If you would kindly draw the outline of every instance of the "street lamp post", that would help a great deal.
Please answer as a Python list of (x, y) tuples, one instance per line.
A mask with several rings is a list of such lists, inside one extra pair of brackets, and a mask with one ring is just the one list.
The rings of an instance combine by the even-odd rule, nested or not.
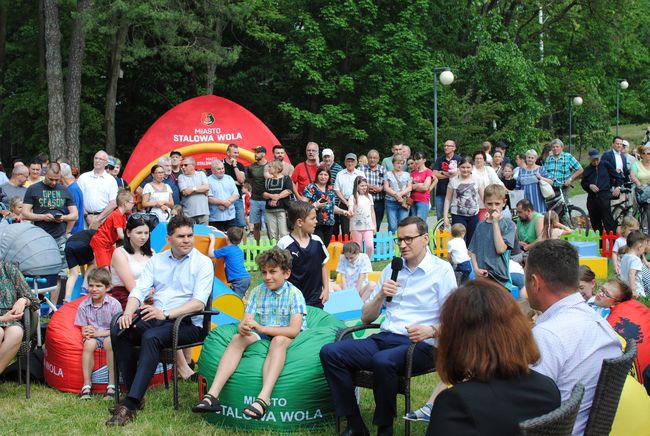
[(569, 153), (572, 153), (572, 105), (579, 106), (583, 104), (583, 100), (581, 96), (577, 95), (568, 95), (569, 115), (569, 130), (568, 134), (569, 148)]
[(438, 78), (437, 76), (438, 72), (441, 72), (439, 78), (441, 83), (446, 86), (451, 84), (454, 80), (454, 76), (449, 67), (435, 67), (434, 70), (434, 163), (437, 159), (438, 153), (438, 126), (437, 103), (437, 84)]
[(616, 79), (616, 136), (619, 136), (619, 116), (620, 90), (625, 90), (629, 87), (629, 83), (624, 79)]

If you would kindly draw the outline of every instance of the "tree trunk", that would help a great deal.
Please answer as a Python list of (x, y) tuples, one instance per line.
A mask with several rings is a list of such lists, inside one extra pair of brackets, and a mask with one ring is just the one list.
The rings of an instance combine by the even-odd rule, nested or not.
[[(79, 161), (80, 141), (79, 135), (80, 125), (80, 112), (82, 68), (85, 50), (85, 32), (84, 28), (85, 14), (91, 7), (91, 0), (79, 0), (77, 3), (77, 14), (74, 20), (70, 45), (70, 50), (68, 64), (68, 77), (66, 83), (65, 105), (66, 127), (66, 140), (67, 148), (65, 156), (69, 160), (71, 165), (78, 166)], [(56, 160), (56, 155), (51, 157)]]
[[(6, 50), (7, 16), (8, 7), (7, 6), (7, 0), (0, 0), (0, 90), (4, 85), (5, 64), (6, 54)], [(5, 143), (5, 135), (0, 135), (0, 160), (5, 155), (4, 151)], [(2, 113), (4, 102), (0, 94), (0, 113)]]
[[(217, 64), (216, 60), (210, 60), (207, 64), (206, 95), (212, 95), (214, 91), (214, 87), (216, 76), (216, 72)], [(216, 21), (215, 26), (215, 47), (222, 47), (222, 38), (225, 25), (225, 20), (218, 16), (214, 17)]]
[(111, 58), (109, 66), (109, 80), (107, 89), (105, 111), (106, 147), (107, 154), (115, 155), (116, 146), (115, 125), (115, 115), (116, 99), (122, 52), (123, 47), (125, 43), (128, 29), (128, 24), (125, 18), (120, 15), (115, 20), (118, 26), (114, 36), (111, 51)]
[(46, 77), (48, 93), (48, 131), (50, 158), (53, 160), (65, 154), (65, 115), (62, 65), (60, 44), (61, 42), (61, 35), (59, 25), (58, 8), (56, 0), (44, 0), (45, 34), (45, 47)]
[(45, 75), (46, 71), (45, 48), (45, 33), (44, 10), (44, 0), (37, 0), (38, 20), (38, 40), (37, 44), (38, 56), (38, 67), (39, 65), (38, 74), (39, 84), (42, 85), (45, 83), (46, 79)]

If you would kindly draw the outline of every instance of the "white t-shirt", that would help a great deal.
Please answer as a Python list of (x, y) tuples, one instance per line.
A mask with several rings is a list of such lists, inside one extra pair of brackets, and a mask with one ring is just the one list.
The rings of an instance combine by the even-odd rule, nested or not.
[(459, 237), (455, 237), (449, 241), (447, 246), (451, 261), (454, 266), (470, 260), (467, 247), (464, 239)]
[[(349, 287), (355, 286), (358, 279), (361, 274), (372, 272), (372, 265), (366, 253), (359, 253), (356, 259), (353, 263), (349, 262), (342, 254), (337, 267), (337, 272), (341, 273), (345, 277), (346, 285)], [(363, 285), (367, 284), (367, 280), (365, 280)]]
[[(150, 194), (149, 201), (154, 202), (163, 201), (168, 202), (172, 197), (172, 190), (170, 186), (164, 183), (163, 184), (164, 189), (161, 191), (156, 190), (152, 183), (147, 183), (143, 190), (143, 194)], [(170, 217), (168, 213), (164, 212), (161, 208), (156, 207), (152, 207), (150, 212), (156, 214), (161, 222), (168, 221)]]
[(643, 296), (647, 296), (643, 284), (643, 280), (641, 272), (643, 268), (643, 264), (640, 258), (633, 254), (629, 253), (624, 255), (621, 262), (620, 273), (620, 279), (629, 285), (630, 285), (628, 279), (630, 270), (638, 271), (636, 275), (636, 290), (637, 294)]
[(97, 213), (102, 212), (109, 202), (116, 199), (118, 191), (117, 181), (112, 175), (105, 171), (101, 175), (97, 175), (92, 171), (81, 174), (77, 182), (78, 186), (82, 192), (84, 201), (84, 208), (87, 213)]
[(354, 215), (350, 219), (350, 230), (373, 230), (375, 227), (372, 222), (371, 210), (372, 212), (374, 205), (373, 198), (369, 195), (359, 195), (357, 201), (353, 195), (349, 198), (349, 204), (350, 208), (353, 208)]

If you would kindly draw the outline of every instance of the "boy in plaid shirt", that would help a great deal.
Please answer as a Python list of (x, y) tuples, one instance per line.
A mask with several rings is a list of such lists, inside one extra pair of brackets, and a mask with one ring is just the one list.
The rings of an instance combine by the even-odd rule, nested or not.
[(89, 271), (87, 277), (89, 297), (80, 303), (77, 312), (74, 325), (80, 327), (83, 338), (82, 369), (84, 384), (79, 395), (79, 399), (86, 400), (91, 398), (91, 377), (94, 366), (94, 353), (96, 349), (106, 349), (106, 359), (109, 377), (107, 388), (104, 399), (111, 400), (115, 392), (115, 383), (113, 359), (113, 352), (110, 339), (110, 322), (115, 314), (122, 312), (121, 304), (114, 298), (106, 294), (111, 286), (111, 273), (104, 268), (96, 267)]
[(264, 365), (262, 389), (254, 402), (244, 409), (244, 413), (252, 419), (261, 419), (267, 411), (273, 389), (284, 366), (287, 350), (295, 337), (306, 328), (307, 305), (301, 291), (286, 280), (291, 276), (292, 256), (288, 251), (276, 247), (259, 255), (256, 260), (261, 272), (263, 283), (250, 291), (247, 296), (247, 303), (244, 316), (238, 327), (238, 334), (234, 335), (220, 360), (215, 377), (209, 390), (200, 402), (191, 409), (194, 413), (221, 412), (221, 407), (218, 397), (221, 390), (237, 368), (244, 352), (252, 344), (260, 340), (270, 341), (268, 354)]

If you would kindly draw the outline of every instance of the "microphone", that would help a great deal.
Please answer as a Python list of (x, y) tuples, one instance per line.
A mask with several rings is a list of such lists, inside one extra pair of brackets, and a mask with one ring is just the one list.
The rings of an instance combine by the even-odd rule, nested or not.
[[(392, 281), (396, 281), (399, 273), (403, 267), (403, 259), (400, 257), (394, 257), (391, 262), (391, 270), (392, 268), (391, 279)], [(388, 296), (390, 297), (386, 297), (386, 302), (390, 302), (392, 301), (392, 297)]]

